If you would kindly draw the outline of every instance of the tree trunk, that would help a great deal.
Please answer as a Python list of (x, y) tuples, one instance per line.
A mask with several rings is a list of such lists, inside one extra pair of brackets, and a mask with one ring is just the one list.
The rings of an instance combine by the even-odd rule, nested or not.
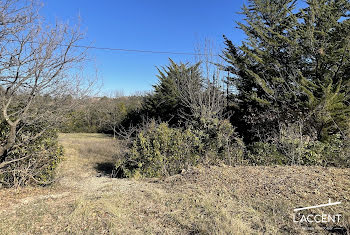
[(113, 139), (117, 138), (116, 137), (116, 129), (117, 128), (113, 127)]
[(0, 159), (4, 156), (5, 152), (11, 148), (15, 143), (16, 135), (16, 130), (17, 124), (15, 123), (12, 125), (10, 125), (10, 132), (5, 145), (0, 147)]

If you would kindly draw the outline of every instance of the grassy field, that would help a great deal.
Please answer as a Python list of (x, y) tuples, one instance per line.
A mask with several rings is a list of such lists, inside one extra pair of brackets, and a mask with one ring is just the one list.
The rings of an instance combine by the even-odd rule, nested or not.
[(100, 134), (60, 134), (60, 143), (65, 147), (65, 159), (60, 165), (56, 181), (52, 186), (43, 188), (27, 188), (19, 190), (0, 189), (0, 234), (174, 234), (289, 234), (326, 233), (325, 228), (331, 224), (306, 224), (302, 226), (293, 222), (293, 209), (296, 208), (327, 203), (330, 197), (333, 201), (342, 201), (340, 205), (315, 209), (308, 213), (341, 214), (341, 221), (336, 225), (350, 230), (350, 169), (344, 169), (313, 167), (199, 167), (165, 179), (149, 179), (145, 180), (117, 179), (108, 177), (112, 170), (113, 157), (123, 150), (118, 142)]

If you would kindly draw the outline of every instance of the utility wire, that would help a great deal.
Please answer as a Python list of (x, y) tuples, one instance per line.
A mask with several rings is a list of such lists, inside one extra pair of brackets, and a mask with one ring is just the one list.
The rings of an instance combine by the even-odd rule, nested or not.
[[(89, 46), (79, 45), (72, 45), (72, 47), (90, 49), (102, 50), (117, 51), (130, 52), (143, 53), (162, 54), (184, 55), (201, 56), (210, 56), (209, 54), (201, 53), (182, 52), (178, 52), (162, 51), (145, 50), (131, 49), (116, 48), (102, 47)], [(214, 54), (211, 56), (219, 56), (218, 54)], [(60, 45), (63, 46), (67, 46), (65, 45)]]
[[(65, 47), (70, 46), (70, 47), (81, 48), (89, 49), (115, 51), (129, 52), (142, 53), (161, 54), (183, 55), (200, 56), (211, 56), (220, 57), (220, 55), (218, 54), (197, 53), (189, 52), (181, 52), (161, 51), (145, 50), (133, 49), (117, 48), (103, 47), (89, 46), (81, 45), (77, 45), (57, 44), (57, 45)], [(39, 42), (32, 41), (28, 41), (31, 43), (40, 44)], [(10, 40), (8, 41), (17, 42), (21, 42), (18, 40)], [(43, 44), (47, 44), (49, 43), (45, 43)]]

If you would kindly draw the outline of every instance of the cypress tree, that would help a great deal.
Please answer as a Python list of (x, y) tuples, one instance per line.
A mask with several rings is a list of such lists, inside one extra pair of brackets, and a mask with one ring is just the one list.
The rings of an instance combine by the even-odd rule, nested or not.
[(350, 4), (349, 0), (307, 0), (308, 6), (299, 12), (300, 23), (297, 30), (300, 40), (299, 44), (300, 50), (298, 69), (301, 79), (302, 90), (308, 95), (309, 122), (316, 131), (319, 140), (327, 140), (330, 135), (337, 133), (345, 134), (349, 127), (350, 107), (350, 56), (349, 52), (350, 48), (350, 22), (349, 18)]
[(180, 124), (184, 121), (183, 117), (191, 112), (190, 111), (187, 106), (181, 101), (180, 90), (182, 85), (186, 83), (182, 80), (189, 79), (197, 79), (191, 84), (198, 84), (198, 92), (201, 88), (202, 78), (198, 63), (193, 65), (182, 63), (178, 64), (170, 59), (170, 65), (164, 67), (158, 68), (159, 75), (157, 75), (158, 79), (158, 84), (154, 85), (154, 93), (147, 96), (143, 105), (143, 115), (148, 117), (167, 122), (172, 125), (176, 125)]
[(249, 0), (247, 6), (244, 4), (242, 14), (246, 15), (246, 24), (238, 23), (238, 27), (243, 30), (247, 36), (247, 40), (243, 42), (241, 46), (236, 46), (228, 39), (224, 35), (227, 48), (224, 52), (224, 58), (229, 65), (225, 68), (234, 75), (228, 82), (232, 83), (237, 89), (237, 93), (232, 95), (234, 112), (233, 121), (236, 126), (238, 131), (242, 134), (247, 142), (256, 141), (260, 139), (266, 139), (277, 127), (279, 123), (288, 120), (297, 118), (299, 114), (300, 104), (303, 95), (298, 91), (297, 74), (294, 69), (297, 40), (295, 32), (298, 21), (296, 16), (293, 12), (297, 1), (287, 0), (278, 1), (272, 0)]
[(239, 28), (243, 30), (247, 36), (247, 40), (243, 42), (241, 46), (235, 46), (230, 40), (225, 37), (226, 49), (223, 56), (228, 64), (225, 69), (234, 74), (228, 82), (232, 83), (238, 91), (231, 95), (234, 113), (233, 119), (234, 123), (247, 142), (266, 140), (276, 131), (280, 125), (296, 122), (302, 123), (304, 127), (303, 132), (315, 131), (319, 140), (326, 140), (332, 134), (345, 132), (349, 125), (349, 34), (349, 0), (308, 0), (304, 9), (296, 10), (297, 1), (289, 0), (249, 0), (247, 6), (243, 6), (243, 13), (246, 17), (246, 23), (238, 23)]

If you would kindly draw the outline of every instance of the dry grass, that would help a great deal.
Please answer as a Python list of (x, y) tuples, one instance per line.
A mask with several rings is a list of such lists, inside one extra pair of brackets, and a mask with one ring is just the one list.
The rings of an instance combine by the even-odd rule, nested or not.
[(98, 134), (87, 134), (80, 133), (76, 134), (60, 134), (59, 139), (60, 143), (64, 146), (65, 155), (65, 159), (58, 169), (58, 178), (61, 179), (59, 183), (70, 186), (74, 185), (80, 188), (81, 184), (80, 181), (90, 177), (96, 176), (98, 169), (96, 169), (99, 165), (108, 163), (113, 164), (114, 160), (114, 156), (118, 153), (118, 142), (104, 135)]
[[(90, 134), (65, 134), (60, 136), (61, 143), (65, 146), (66, 160), (61, 164), (58, 183), (49, 188), (29, 188), (16, 192), (12, 190), (0, 190), (0, 207), (0, 234), (171, 234), (288, 234), (307, 233), (300, 226), (293, 223), (293, 208), (325, 203), (330, 199), (342, 201), (341, 205), (323, 210), (328, 213), (341, 213), (343, 217), (343, 227), (350, 228), (350, 169), (307, 167), (199, 167), (165, 179), (134, 180), (97, 177), (96, 164), (113, 161), (113, 156), (120, 151), (118, 143), (102, 135)], [(323, 232), (319, 226), (313, 233)]]

